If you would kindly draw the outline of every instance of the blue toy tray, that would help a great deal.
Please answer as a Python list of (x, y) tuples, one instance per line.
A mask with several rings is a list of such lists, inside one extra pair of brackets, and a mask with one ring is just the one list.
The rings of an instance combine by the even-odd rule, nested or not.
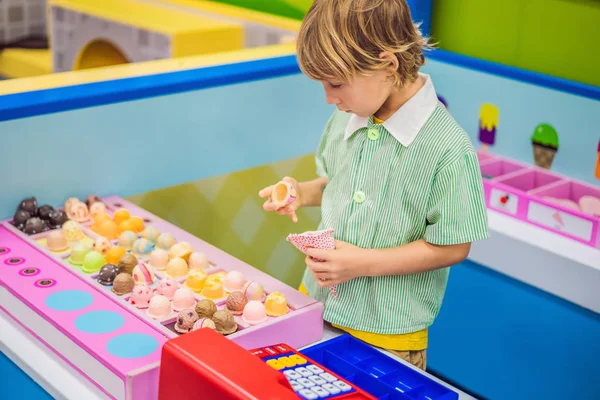
[(374, 396), (382, 400), (454, 400), (459, 398), (458, 393), (444, 386), (359, 340), (354, 338), (347, 333), (335, 338), (302, 350), (303, 354)]

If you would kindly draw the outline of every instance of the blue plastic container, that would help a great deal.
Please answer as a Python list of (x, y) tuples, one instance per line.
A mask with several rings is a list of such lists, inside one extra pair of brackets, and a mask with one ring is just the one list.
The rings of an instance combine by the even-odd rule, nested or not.
[(411, 10), (412, 17), (415, 22), (421, 22), (420, 30), (424, 36), (429, 36), (431, 33), (431, 26), (432, 16), (433, 0), (406, 0)]
[(448, 388), (392, 358), (348, 334), (346, 334), (305, 349), (300, 352), (381, 400), (458, 400), (458, 393)]

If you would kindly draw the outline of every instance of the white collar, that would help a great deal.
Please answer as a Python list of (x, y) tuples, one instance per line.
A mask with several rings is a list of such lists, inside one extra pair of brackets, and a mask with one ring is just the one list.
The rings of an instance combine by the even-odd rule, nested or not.
[[(424, 86), (397, 111), (383, 123), (384, 128), (406, 148), (410, 145), (433, 112), (437, 105), (438, 101), (437, 95), (434, 87), (429, 75), (420, 73), (419, 76), (426, 79)], [(361, 128), (368, 127), (370, 118), (360, 117), (353, 114), (350, 118), (347, 125), (344, 138), (346, 140), (351, 137), (354, 132)]]

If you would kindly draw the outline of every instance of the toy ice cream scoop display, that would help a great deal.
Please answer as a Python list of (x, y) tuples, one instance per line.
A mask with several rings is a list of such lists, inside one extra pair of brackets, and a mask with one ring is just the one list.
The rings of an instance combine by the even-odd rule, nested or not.
[(551, 168), (555, 155), (559, 147), (559, 140), (557, 132), (552, 126), (546, 123), (542, 123), (536, 127), (532, 136), (531, 137), (531, 141), (533, 149), (534, 160), (536, 165), (547, 169)]
[(151, 252), (150, 257), (149, 264), (154, 268), (160, 271), (166, 270), (169, 260), (169, 256), (168, 251), (158, 248)]
[(130, 275), (134, 274), (133, 273), (133, 269), (137, 266), (138, 262), (137, 258), (134, 255), (130, 254), (124, 254), (126, 255), (122, 256), (118, 263), (119, 271), (121, 273), (126, 273)]
[(69, 242), (76, 242), (81, 240), (84, 238), (84, 234), (82, 230), (80, 224), (75, 221), (66, 221), (62, 228), (64, 235)]
[(246, 280), (244, 274), (238, 271), (231, 271), (227, 273), (227, 274), (224, 280), (223, 287), (227, 292), (231, 293), (237, 291), (243, 291)]
[(105, 255), (112, 246), (111, 242), (107, 239), (104, 237), (98, 237), (95, 241), (93, 246), (92, 249), (93, 250), (102, 254)]
[(68, 244), (63, 232), (60, 230), (56, 230), (49, 233), (46, 239), (47, 241), (47, 248), (52, 251), (56, 252), (60, 252), (68, 249)]
[(118, 238), (118, 242), (120, 246), (127, 250), (131, 250), (132, 249), (135, 242), (138, 238), (137, 234), (135, 232), (131, 231), (125, 231), (120, 234)]
[(211, 329), (216, 331), (216, 327), (214, 322), (211, 319), (207, 318), (199, 318), (194, 324), (192, 330), (195, 331), (197, 330), (206, 328)]
[(79, 266), (83, 264), (86, 256), (91, 250), (86, 246), (80, 243), (73, 245), (68, 261), (73, 265)]
[(118, 265), (120, 259), (126, 254), (126, 252), (124, 248), (120, 246), (113, 246), (115, 247), (111, 247), (106, 253), (105, 256), (107, 263)]
[(272, 203), (278, 208), (281, 208), (287, 205), (292, 203), (296, 200), (297, 196), (296, 191), (294, 187), (290, 182), (284, 181), (280, 181), (272, 187), (272, 190), (270, 198)]
[(170, 302), (167, 298), (161, 295), (156, 295), (152, 297), (149, 303), (148, 308), (146, 311), (147, 315), (154, 319), (158, 319), (165, 318), (170, 315), (172, 311)]
[(163, 232), (164, 233), (160, 234), (156, 241), (156, 247), (160, 248), (161, 249), (168, 250), (176, 243), (176, 239), (171, 233), (167, 233)]
[(200, 293), (204, 288), (207, 277), (206, 273), (202, 270), (190, 270), (188, 276), (184, 284), (185, 287), (195, 292), (196, 293)]
[(102, 254), (96, 251), (89, 251), (85, 256), (82, 267), (82, 271), (89, 274), (90, 273), (98, 272), (102, 266), (106, 265), (106, 260)]
[(479, 140), (482, 144), (482, 150), (487, 152), (488, 146), (492, 146), (495, 144), (496, 134), (499, 118), (499, 109), (495, 105), (486, 103), (481, 106), (480, 112), (479, 129)]
[[(335, 248), (334, 229), (325, 229), (327, 230), (315, 231), (310, 231), (300, 234), (292, 234), (288, 235), (287, 240), (306, 255), (307, 248), (312, 248), (332, 250)], [(337, 297), (337, 293), (336, 286), (331, 286), (330, 290), (335, 299)]]
[(252, 281), (247, 281), (243, 288), (243, 292), (249, 301), (259, 301), (261, 302), (265, 300), (266, 296), (265, 291), (263, 285), (258, 282)]
[(191, 308), (195, 308), (196, 304), (196, 299), (195, 301), (194, 293), (190, 290), (186, 288), (180, 288), (175, 291), (172, 301), (172, 306), (174, 311), (180, 311), (184, 309)]

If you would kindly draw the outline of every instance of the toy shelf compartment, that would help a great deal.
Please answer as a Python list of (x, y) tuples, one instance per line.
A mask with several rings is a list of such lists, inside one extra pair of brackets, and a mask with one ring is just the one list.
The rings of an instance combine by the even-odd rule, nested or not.
[(484, 152), (477, 152), (482, 174), (486, 204), (488, 208), (554, 232), (592, 247), (600, 248), (600, 215), (593, 214), (585, 207), (590, 198), (600, 199), (600, 188), (575, 180), (560, 175), (542, 168), (518, 162), (510, 159)]
[(418, 371), (411, 368), (347, 334), (338, 337), (300, 351), (305, 355), (352, 383), (381, 400), (449, 400), (458, 399), (458, 393), (434, 381)]

